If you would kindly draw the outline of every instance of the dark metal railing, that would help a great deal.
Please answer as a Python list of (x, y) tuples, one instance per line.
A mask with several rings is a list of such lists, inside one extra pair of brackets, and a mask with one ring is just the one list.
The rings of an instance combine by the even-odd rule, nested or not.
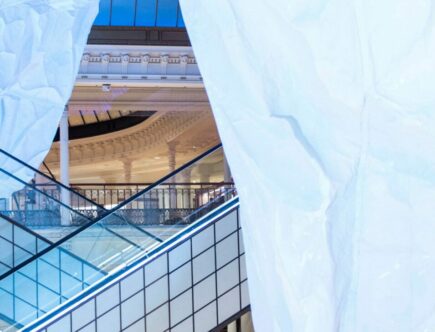
[[(182, 183), (164, 184), (152, 189), (140, 198), (129, 203), (122, 211), (122, 216), (127, 219), (130, 223), (138, 225), (145, 225), (171, 224), (177, 222), (197, 209), (218, 197), (227, 191), (234, 188), (234, 183)], [(55, 226), (60, 220), (60, 205), (53, 205), (52, 198), (61, 198), (61, 188), (50, 185), (40, 185), (36, 184), (37, 192), (31, 187), (26, 187), (12, 194), (13, 202), (11, 209), (0, 211), (3, 215), (19, 217), (28, 226)], [(144, 189), (150, 184), (107, 184), (99, 185), (93, 184), (75, 185), (74, 190), (89, 200), (72, 199), (70, 207), (81, 215), (96, 218), (94, 206), (90, 200), (103, 207), (110, 209), (130, 198)], [(47, 195), (38, 194), (42, 192)]]
[(73, 192), (68, 192), (71, 202), (71, 206), (62, 203), (61, 194), (64, 189), (59, 186), (51, 184), (25, 184), (24, 188), (12, 193), (9, 198), (2, 198), (3, 204), (0, 204), (0, 214), (9, 217), (23, 225), (28, 226), (57, 226), (61, 224), (62, 216), (68, 215), (73, 225), (81, 225), (88, 222), (93, 219), (97, 218), (105, 210), (93, 202)]
[[(53, 177), (50, 177), (43, 173), (39, 170), (31, 166), (2, 149), (0, 149), (0, 156), (6, 157), (10, 168), (23, 168), (32, 172), (35, 176), (39, 178), (38, 183), (38, 187), (36, 187), (36, 183), (32, 181), (31, 183), (26, 183), (12, 174), (14, 172), (9, 169), (2, 169), (2, 172), (22, 183), (26, 187), (33, 187), (37, 190), (42, 189), (46, 194), (50, 194), (50, 189), (54, 189), (58, 194), (57, 196), (53, 196), (53, 199), (59, 199), (61, 190), (68, 192), (71, 200), (77, 206), (85, 206), (88, 208), (92, 206), (94, 210), (105, 210), (100, 206), (95, 206), (94, 202), (81, 195), (70, 188), (59, 182)], [(29, 188), (26, 190), (34, 190)]]
[[(178, 183), (169, 183), (161, 184), (158, 189), (153, 189), (152, 194), (149, 194), (149, 202), (136, 202), (137, 207), (148, 204), (150, 206), (161, 208), (196, 208), (202, 205), (202, 200), (208, 201), (215, 196), (214, 191), (222, 187), (234, 187), (234, 183), (230, 182), (208, 182), (202, 183), (180, 182)], [(102, 206), (109, 207), (113, 207), (129, 198), (148, 187), (152, 183), (132, 183), (102, 184), (88, 183), (86, 184), (72, 184), (71, 186), (74, 190), (90, 200)]]
[[(50, 205), (55, 204), (52, 202), (62, 202), (61, 192), (62, 190), (60, 187), (49, 184), (36, 184), (34, 185), (25, 186), (24, 188), (13, 193), (11, 198), (13, 206), (21, 210), (25, 208), (28, 210), (37, 210), (46, 209), (50, 210)], [(98, 208), (94, 202), (75, 195), (70, 195), (70, 208), (87, 216), (92, 210), (93, 214)], [(95, 217), (94, 213), (93, 215), (88, 217)]]

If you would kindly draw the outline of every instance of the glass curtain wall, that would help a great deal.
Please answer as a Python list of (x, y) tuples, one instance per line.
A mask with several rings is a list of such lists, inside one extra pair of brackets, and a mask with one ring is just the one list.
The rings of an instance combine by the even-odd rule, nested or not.
[(185, 26), (178, 0), (100, 0), (100, 12), (93, 25), (102, 26), (126, 26), (149, 27), (175, 27), (184, 28)]

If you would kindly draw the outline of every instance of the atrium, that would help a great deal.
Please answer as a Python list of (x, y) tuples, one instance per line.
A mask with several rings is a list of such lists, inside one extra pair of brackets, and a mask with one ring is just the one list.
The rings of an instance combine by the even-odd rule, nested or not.
[[(186, 30), (178, 1), (114, 1), (102, 0), (89, 32), (69, 96), (41, 163), (15, 152), (14, 146), (1, 146), (0, 245), (0, 330), (89, 331), (252, 331), (246, 271), (238, 210), (237, 192), (224, 153), (200, 72)], [(33, 150), (44, 148), (35, 144)]]
[(391, 332), (435, 332), (435, 251), (434, 240), (435, 160), (433, 144), (435, 140), (435, 19), (432, 0), (274, 0), (0, 0), (0, 332)]

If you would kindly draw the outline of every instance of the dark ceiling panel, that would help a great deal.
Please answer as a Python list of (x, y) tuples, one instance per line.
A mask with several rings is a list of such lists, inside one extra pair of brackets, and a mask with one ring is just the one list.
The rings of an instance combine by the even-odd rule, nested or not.
[[(153, 111), (136, 111), (126, 116), (122, 116), (114, 119), (87, 124), (69, 127), (69, 140), (93, 137), (100, 135), (107, 134), (129, 128), (139, 124), (145, 121), (152, 115), (156, 112)], [(59, 128), (55, 136), (54, 141), (59, 141)]]
[(128, 27), (102, 26), (93, 26), (88, 39), (88, 44), (128, 45), (135, 45), (180, 46), (191, 46), (186, 28), (164, 28)]

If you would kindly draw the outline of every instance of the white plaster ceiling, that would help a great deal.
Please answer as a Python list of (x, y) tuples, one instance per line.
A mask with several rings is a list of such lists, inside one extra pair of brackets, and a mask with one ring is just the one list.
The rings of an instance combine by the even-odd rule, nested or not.
[[(70, 141), (70, 169), (71, 183), (109, 183), (134, 182), (152, 182), (169, 172), (168, 142), (175, 142), (176, 160), (177, 167), (190, 160), (200, 153), (219, 143), (219, 138), (207, 96), (203, 88), (192, 88), (170, 87), (161, 88), (139, 87), (111, 87), (109, 92), (103, 92), (101, 87), (85, 86), (76, 86), (69, 103), (70, 123), (78, 122), (78, 110), (101, 113), (109, 112), (126, 116), (132, 111), (155, 111), (156, 113), (147, 120), (135, 126), (113, 133)], [(59, 143), (54, 143), (45, 161), (55, 176), (59, 177)], [(210, 165), (210, 176), (217, 181), (222, 178), (222, 170), (214, 169)], [(192, 177), (199, 181), (200, 175), (193, 172)]]

